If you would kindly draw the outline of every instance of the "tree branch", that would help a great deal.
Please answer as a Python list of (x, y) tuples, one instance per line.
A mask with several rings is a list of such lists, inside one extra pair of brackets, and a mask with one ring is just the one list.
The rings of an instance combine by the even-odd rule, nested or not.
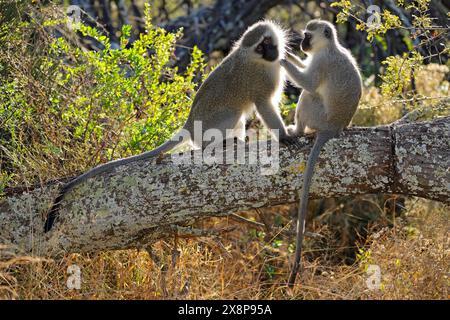
[[(179, 225), (183, 226), (197, 218), (228, 215), (234, 212), (297, 201), (302, 181), (302, 171), (312, 144), (312, 137), (301, 137), (302, 148), (280, 148), (279, 159), (279, 170), (272, 175), (261, 175), (261, 164), (248, 164), (248, 153), (245, 164), (178, 164), (169, 156), (148, 161), (136, 162), (90, 179), (69, 192), (61, 205), (60, 216), (51, 232), (43, 234), (44, 218), (56, 195), (60, 185), (55, 183), (20, 192), (12, 190), (0, 203), (0, 241), (9, 244), (26, 253), (52, 257), (69, 252), (82, 252), (139, 247), (173, 234)], [(443, 117), (430, 122), (398, 124), (371, 128), (352, 128), (345, 131), (339, 139), (334, 139), (327, 144), (319, 159), (311, 190), (311, 198), (376, 193), (391, 193), (417, 196), (449, 203), (450, 190), (450, 117)]]

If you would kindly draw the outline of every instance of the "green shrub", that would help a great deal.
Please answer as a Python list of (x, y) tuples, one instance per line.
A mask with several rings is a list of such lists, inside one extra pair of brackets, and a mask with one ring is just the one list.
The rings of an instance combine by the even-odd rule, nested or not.
[[(200, 50), (193, 47), (191, 64), (183, 74), (179, 74), (176, 67), (172, 67), (176, 40), (182, 35), (180, 31), (174, 34), (152, 25), (149, 6), (145, 10), (146, 30), (135, 42), (128, 43), (132, 27), (125, 25), (122, 29), (119, 49), (112, 48), (107, 37), (94, 28), (77, 23), (68, 28), (63, 14), (55, 7), (40, 8), (25, 4), (12, 14), (2, 26), (0, 37), (0, 70), (2, 78), (0, 85), (0, 154), (1, 164), (0, 186), (12, 177), (11, 183), (33, 181), (58, 177), (84, 170), (98, 163), (152, 149), (170, 137), (185, 122), (197, 85), (193, 78), (202, 77), (205, 64)], [(80, 36), (95, 39), (102, 45), (100, 50), (87, 50), (79, 45)], [(63, 30), (65, 36), (54, 36)]]

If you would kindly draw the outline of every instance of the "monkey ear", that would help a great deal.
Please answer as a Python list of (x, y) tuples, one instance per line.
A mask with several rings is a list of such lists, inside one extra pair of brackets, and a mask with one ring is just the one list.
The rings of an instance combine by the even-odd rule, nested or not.
[(328, 27), (325, 27), (324, 32), (324, 34), (327, 39), (330, 39), (331, 37), (332, 32), (330, 27), (326, 26)]

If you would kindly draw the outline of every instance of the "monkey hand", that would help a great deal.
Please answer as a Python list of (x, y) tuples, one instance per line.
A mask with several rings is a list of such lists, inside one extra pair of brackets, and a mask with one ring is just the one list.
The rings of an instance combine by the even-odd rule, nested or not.
[(290, 136), (294, 137), (299, 136), (299, 135), (297, 131), (297, 127), (294, 125), (290, 125), (286, 127), (286, 129), (288, 136)]
[(297, 136), (293, 135), (286, 135), (282, 137), (280, 137), (279, 142), (284, 145), (287, 146), (300, 146)]
[(281, 59), (280, 61), (280, 65), (285, 68), (288, 64), (288, 63), (285, 59)]

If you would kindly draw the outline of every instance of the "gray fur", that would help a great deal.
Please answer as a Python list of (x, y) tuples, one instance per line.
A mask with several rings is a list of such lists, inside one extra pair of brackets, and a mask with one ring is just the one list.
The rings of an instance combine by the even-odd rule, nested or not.
[[(288, 282), (289, 286), (293, 286), (300, 265), (301, 253), (308, 197), (315, 164), (322, 148), (328, 140), (338, 137), (342, 130), (348, 126), (357, 108), (361, 96), (362, 86), (361, 77), (356, 63), (350, 52), (339, 44), (335, 27), (331, 23), (318, 20), (313, 20), (307, 24), (305, 33), (312, 35), (311, 44), (305, 52), (309, 57), (304, 61), (289, 54), (287, 60), (282, 60), (281, 65), (286, 69), (288, 77), (293, 83), (303, 89), (296, 108), (295, 125), (288, 128), (288, 132), (295, 136), (307, 133), (316, 132), (316, 140), (309, 156), (304, 174), (298, 215), (296, 249), (293, 268)], [(327, 28), (329, 37), (324, 36)]]
[[(235, 137), (243, 139), (242, 135), (245, 131), (245, 117), (256, 108), (263, 122), (269, 129), (279, 129), (279, 138), (281, 142), (292, 143), (292, 138), (288, 136), (286, 128), (282, 120), (278, 107), (284, 82), (284, 75), (281, 71), (279, 60), (284, 57), (285, 40), (283, 31), (279, 26), (269, 21), (264, 21), (251, 26), (244, 34), (234, 47), (232, 51), (223, 61), (208, 77), (199, 89), (195, 97), (189, 116), (183, 128), (190, 133), (191, 138), (194, 138), (194, 121), (201, 121), (203, 133), (207, 130), (214, 128), (221, 131), (226, 140)], [(48, 215), (44, 228), (45, 233), (50, 230), (57, 215), (60, 203), (67, 192), (80, 183), (94, 176), (125, 164), (139, 160), (145, 160), (156, 156), (186, 142), (184, 139), (180, 141), (181, 134), (179, 133), (159, 147), (155, 149), (136, 156), (117, 160), (98, 166), (83, 174), (63, 186)], [(271, 45), (275, 45), (278, 51), (278, 58), (274, 61), (267, 61), (254, 49), (262, 42), (265, 37), (270, 37)], [(190, 141), (194, 146), (202, 148), (206, 146), (202, 141)], [(234, 129), (233, 136), (226, 135), (226, 129)]]

